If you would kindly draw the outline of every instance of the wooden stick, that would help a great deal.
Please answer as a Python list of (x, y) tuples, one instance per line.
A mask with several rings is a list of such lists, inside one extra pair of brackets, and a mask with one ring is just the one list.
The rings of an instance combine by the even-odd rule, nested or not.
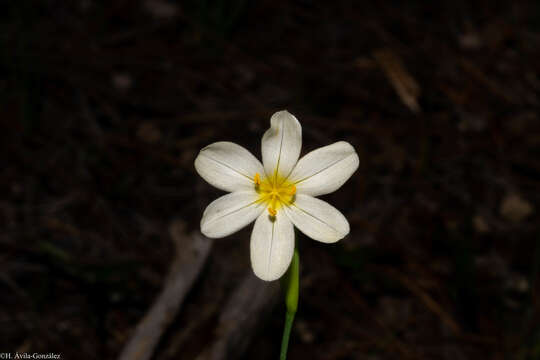
[(219, 320), (217, 331), (217, 339), (211, 344), (209, 348), (197, 357), (197, 360), (214, 360), (235, 359), (240, 357), (244, 353), (251, 341), (254, 334), (261, 323), (261, 319), (275, 306), (279, 298), (279, 287), (278, 282), (267, 283), (257, 278), (250, 272), (236, 289), (225, 306)]
[(384, 49), (373, 52), (373, 56), (380, 66), (403, 103), (405, 105), (414, 113), (420, 113), (421, 109), (418, 103), (418, 98), (420, 94), (420, 87), (418, 83), (415, 79), (406, 69), (398, 55), (393, 52), (389, 49)]
[(162, 335), (178, 312), (182, 303), (197, 277), (200, 273), (209, 254), (212, 244), (211, 240), (197, 232), (189, 236), (184, 233), (184, 225), (180, 222), (174, 222), (169, 229), (176, 246), (176, 258), (173, 262), (167, 280), (161, 293), (145, 316), (138, 325), (134, 333), (119, 356), (119, 360), (147, 360), (152, 357), (154, 350)]

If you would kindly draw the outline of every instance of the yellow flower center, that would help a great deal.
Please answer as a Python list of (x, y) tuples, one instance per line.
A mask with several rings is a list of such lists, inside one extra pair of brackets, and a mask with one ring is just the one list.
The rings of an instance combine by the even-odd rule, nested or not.
[(296, 192), (296, 188), (294, 184), (283, 177), (276, 173), (272, 176), (261, 179), (260, 173), (256, 173), (253, 179), (256, 191), (259, 195), (258, 202), (266, 203), (268, 206), (268, 212), (272, 217), (276, 216), (278, 209), (283, 205), (288, 205), (294, 202)]

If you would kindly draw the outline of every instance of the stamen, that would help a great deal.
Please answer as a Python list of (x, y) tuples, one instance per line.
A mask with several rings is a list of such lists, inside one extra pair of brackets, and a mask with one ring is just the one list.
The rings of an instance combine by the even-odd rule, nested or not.
[(283, 206), (288, 206), (294, 203), (297, 190), (296, 186), (282, 177), (275, 171), (273, 177), (261, 177), (260, 173), (255, 174), (252, 179), (255, 185), (255, 190), (259, 197), (258, 202), (262, 203), (266, 203), (268, 211), (271, 217), (275, 217), (279, 209)]

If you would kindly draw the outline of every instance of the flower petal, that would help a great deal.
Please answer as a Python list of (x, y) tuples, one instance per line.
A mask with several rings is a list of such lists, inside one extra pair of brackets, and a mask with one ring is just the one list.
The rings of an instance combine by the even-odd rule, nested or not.
[(203, 214), (200, 225), (202, 234), (210, 238), (218, 238), (227, 236), (241, 229), (253, 221), (265, 208), (265, 204), (257, 202), (258, 194), (254, 191), (235, 192), (223, 196), (217, 199), (208, 205)]
[(222, 190), (229, 191), (237, 191), (254, 189), (253, 177), (258, 173), (263, 174), (263, 169), (262, 165), (249, 151), (237, 144), (230, 142), (216, 142), (202, 149), (197, 157), (195, 161), (195, 167), (200, 176), (204, 178), (210, 184)]
[(301, 194), (297, 194), (293, 204), (284, 208), (285, 213), (298, 229), (303, 233), (312, 239), (326, 243), (333, 243), (345, 237), (350, 231), (349, 223), (342, 213), (326, 202), (308, 195)]
[(359, 164), (359, 159), (353, 147), (347, 142), (341, 141), (315, 150), (307, 154), (300, 159), (288, 179), (295, 183), (298, 193), (306, 194), (316, 196), (330, 193), (336, 190), (343, 185), (356, 170)]
[(278, 212), (273, 219), (264, 211), (256, 220), (252, 233), (250, 247), (252, 268), (256, 276), (266, 281), (270, 281), (278, 279), (285, 273), (289, 266), (294, 252), (294, 228), (292, 223), (282, 212)]
[(267, 177), (273, 176), (276, 169), (280, 175), (284, 177), (288, 176), (298, 160), (300, 153), (302, 142), (302, 135), (301, 126), (297, 119), (291, 114), (286, 110), (275, 113), (271, 118), (271, 127), (265, 133), (262, 139), (262, 158)]

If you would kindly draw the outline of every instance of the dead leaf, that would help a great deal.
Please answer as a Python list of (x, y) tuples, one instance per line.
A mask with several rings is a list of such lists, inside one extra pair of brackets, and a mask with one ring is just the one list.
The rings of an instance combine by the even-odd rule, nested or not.
[(523, 220), (533, 212), (533, 207), (531, 203), (516, 194), (508, 194), (503, 200), (501, 204), (500, 210), (500, 214), (506, 219), (510, 221), (515, 223), (520, 222)]
[(475, 230), (479, 233), (488, 233), (490, 230), (490, 228), (484, 217), (480, 215), (477, 215), (473, 217), (473, 225)]
[(133, 84), (133, 80), (130, 74), (124, 73), (116, 73), (112, 75), (112, 81), (113, 85), (117, 90), (125, 92), (131, 88)]
[(174, 4), (164, 0), (146, 0), (143, 4), (145, 9), (154, 17), (160, 19), (170, 19), (176, 16), (178, 12), (178, 6)]
[(382, 49), (374, 52), (373, 55), (375, 59), (381, 67), (385, 74), (397, 93), (401, 100), (409, 109), (415, 113), (422, 111), (418, 103), (418, 98), (420, 94), (420, 87), (417, 82), (408, 71), (407, 71), (399, 57), (389, 49)]

